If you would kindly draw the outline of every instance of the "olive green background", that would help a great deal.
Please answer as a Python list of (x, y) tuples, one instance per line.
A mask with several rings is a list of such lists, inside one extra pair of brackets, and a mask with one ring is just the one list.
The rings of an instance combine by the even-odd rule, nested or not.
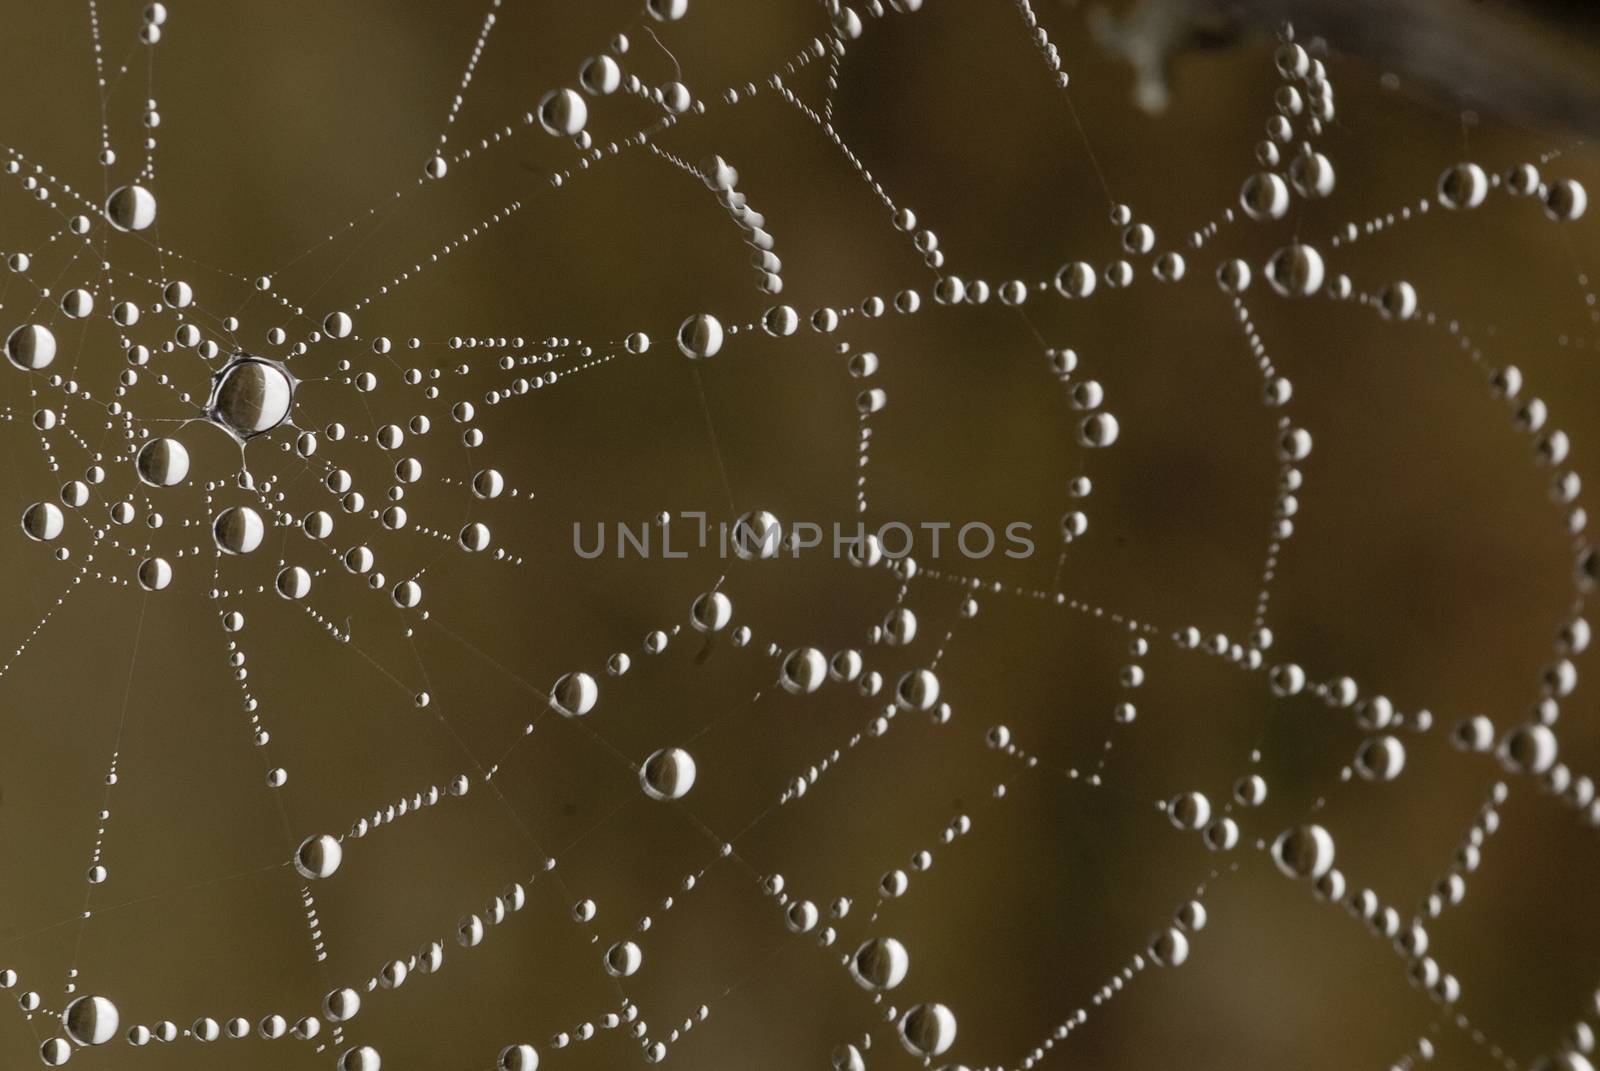
[[(505, 1043), (534, 1042), (548, 1068), (629, 1066), (638, 1044), (618, 1029), (556, 1051), (548, 1039), (621, 1007), (600, 958), (613, 940), (639, 939), (645, 966), (622, 986), (657, 1039), (709, 1006), (667, 1061), (704, 1069), (825, 1067), (834, 1046), (871, 1032), (870, 1068), (913, 1064), (837, 957), (875, 933), (905, 941), (912, 970), (892, 1002), (945, 1001), (960, 1019), (953, 1063), (1014, 1066), (1128, 962), (1201, 885), (1210, 917), (1182, 968), (1144, 971), (1045, 1062), (1096, 1068), (1386, 1067), (1430, 1035), (1444, 1067), (1494, 1067), (1489, 1044), (1527, 1064), (1594, 1008), (1595, 834), (1564, 804), (1518, 778), (1463, 903), (1429, 926), (1435, 956), (1461, 980), (1464, 1029), (1415, 987), (1387, 941), (1277, 874), (1258, 845), (1320, 804), (1346, 876), (1409, 916), (1445, 871), (1499, 770), (1491, 756), (1461, 756), (1444, 738), (1470, 712), (1506, 728), (1526, 717), (1571, 598), (1572, 548), (1530, 446), (1442, 324), (1455, 318), (1494, 361), (1515, 361), (1586, 467), (1599, 426), (1593, 291), (1598, 213), (1566, 226), (1498, 191), (1470, 215), (1439, 211), (1337, 250), (1333, 232), (1416, 205), (1458, 158), (1579, 177), (1600, 197), (1600, 159), (1563, 123), (1419, 69), (1385, 89), (1361, 42), (1328, 42), (1339, 117), (1319, 143), (1339, 172), (1336, 194), (1275, 224), (1232, 223), (1198, 254), (1187, 236), (1235, 202), (1278, 84), (1267, 27), (1173, 59), (1171, 108), (1155, 118), (1131, 106), (1131, 70), (1096, 47), (1073, 5), (1036, 4), (1073, 77), (1069, 109), (1010, 3), (930, 0), (918, 16), (868, 19), (831, 95), (838, 135), (897, 203), (914, 208), (963, 278), (1045, 280), (1066, 260), (1120, 255), (1102, 184), (1190, 260), (1184, 284), (1138, 283), (1075, 305), (1035, 293), (1024, 318), (999, 306), (938, 308), (781, 340), (740, 333), (700, 367), (669, 344), (690, 312), (746, 325), (765, 309), (740, 233), (702, 185), (645, 149), (606, 150), (660, 114), (637, 98), (595, 103), (589, 126), (604, 157), (557, 190), (547, 178), (579, 155), (521, 118), (627, 26), (625, 69), (656, 85), (674, 74), (630, 3), (507, 3), (450, 132), (449, 152), (475, 148), (442, 182), (420, 182), (485, 12), (476, 3), (330, 3), (176, 3), (149, 71), (135, 4), (98, 5), (108, 69), (130, 62), (105, 108), (119, 164), (102, 172), (90, 16), (80, 4), (13, 4), (1, 40), (0, 139), (94, 204), (140, 169), (143, 98), (156, 99), (159, 256), (144, 237), (110, 235), (111, 279), (87, 328), (57, 318), (61, 371), (87, 390), (46, 446), (28, 420), (61, 392), (6, 368), (6, 516), (102, 463), (109, 487), (133, 492), (123, 423), (104, 409), (126, 364), (108, 295), (152, 305), (159, 280), (189, 280), (205, 335), (273, 355), (270, 326), (304, 340), (331, 310), (352, 311), (358, 337), (294, 358), (299, 426), (349, 430), (302, 465), (283, 430), (250, 445), (249, 467), (289, 515), (336, 514), (327, 548), (284, 526), (254, 556), (214, 564), (205, 525), (221, 505), (242, 503), (237, 450), (213, 427), (181, 425), (194, 480), (137, 500), (140, 519), (93, 549), (91, 525), (70, 516), (64, 563), (14, 529), (4, 544), (4, 745), (0, 749), (0, 958), (58, 1014), (71, 964), (132, 1023), (313, 1014), (323, 994), (441, 939), (445, 968), (369, 998), (345, 1038), (379, 1048), (386, 1068), (489, 1068)], [(777, 243), (788, 301), (803, 311), (931, 285), (935, 277), (835, 145), (765, 83), (829, 25), (818, 4), (693, 0), (689, 18), (658, 33), (709, 110), (654, 139), (688, 162), (722, 152)], [(852, 523), (862, 471), (873, 521), (1031, 522), (1041, 552), (1027, 561), (927, 561), (924, 567), (1003, 583), (999, 593), (924, 575), (904, 596), (922, 623), (909, 649), (868, 645), (900, 581), (818, 555), (767, 562), (578, 560), (572, 526), (642, 522), (664, 509)], [(1315, 699), (1273, 702), (1264, 678), (1170, 643), (1181, 626), (1245, 638), (1259, 587), (1277, 479), (1274, 420), (1234, 312), (1210, 275), (1231, 254), (1258, 268), (1246, 304), (1316, 446), (1271, 596), (1271, 652), (1436, 716), (1392, 785), (1340, 782), (1362, 734)], [(770, 647), (858, 648), (890, 684), (937, 651), (949, 725), (906, 713), (852, 746), (886, 704), (837, 683), (800, 699), (779, 693)], [(1356, 303), (1280, 301), (1259, 279), (1266, 256), (1296, 235), (1368, 293), (1405, 278), (1438, 324), (1390, 324)], [(314, 1042), (250, 1039), (81, 1050), (71, 1067), (332, 1067), (328, 1029)], [(1442, 34), (1467, 17), (1532, 35), (1552, 68), (1594, 71), (1590, 31), (1569, 8), (1418, 4)], [(331, 832), (464, 773), (473, 788), (349, 841), (339, 873), (314, 887), (314, 925), (287, 857), (303, 835)], [(1256, 769), (1272, 788), (1233, 854), (1215, 855), (1156, 810), (1174, 792), (1203, 790), (1220, 809), (1235, 778)], [(101, 274), (50, 236), (64, 220), (6, 178), (0, 250), (33, 252), (35, 282), (56, 292)], [(1073, 347), (1121, 422), (1119, 443), (1086, 459), (1041, 345)], [(492, 367), (555, 336), (610, 354), (641, 329), (657, 343), (493, 406), (483, 396), (534, 370)], [(1130, 636), (1107, 620), (1011, 591), (1050, 590), (1158, 627), (1135, 724), (1108, 734)], [(320, 464), (343, 466), (378, 507), (401, 455), (424, 463), (403, 534), (340, 512)], [(211, 367), (182, 350), (146, 368), (121, 401), (141, 420), (188, 417), (178, 391), (203, 398)], [(778, 872), (796, 897), (855, 902), (832, 949), (791, 933), (759, 880)], [(630, 765), (669, 744), (690, 747), (700, 779), (681, 807), (646, 800)], [(878, 353), (889, 406), (874, 419), (865, 470), (843, 344)], [(368, 544), (390, 584), (421, 569), (426, 616), (401, 614), (332, 555)], [(526, 907), (469, 951), (454, 943), (457, 919), (534, 873)], [(581, 726), (541, 711), (551, 682), (577, 668), (600, 680), (600, 704)], [(688, 629), (690, 602), (721, 579), (750, 646)], [(1592, 703), (1582, 683), (1560, 721), (1564, 762), (1593, 769)], [(1057, 528), (1077, 472), (1093, 477), (1089, 533), (1059, 560)], [(21, 1068), (57, 1023), (0, 1013), (0, 1053)], [(878, 878), (925, 848), (935, 865), (872, 922)], [(390, 455), (359, 438), (425, 411), (435, 427)], [(280, 563), (322, 569), (303, 607), (271, 593)], [(146, 596), (130, 579), (149, 552), (173, 561), (174, 586)], [(511, 561), (452, 544), (467, 520), (486, 522)], [(489, 465), (519, 494), (476, 503), (463, 483)], [(36, 295), (14, 279), (1, 297), (8, 326), (32, 315)], [(486, 442), (469, 451), (448, 405), (475, 403)], [(84, 900), (101, 805), (108, 881)], [(177, 323), (151, 312), (126, 337), (158, 348)], [(785, 80), (820, 110), (824, 63)], [(438, 402), (401, 382), (408, 367), (438, 372)], [(1037, 767), (984, 746), (1001, 723)], [(805, 797), (776, 806), (792, 779), (827, 765)], [(763, 87), (735, 109), (715, 104), (724, 86)], [(644, 653), (647, 632), (682, 627), (661, 655)], [(973, 830), (947, 847), (939, 832), (964, 813)], [(272, 740), (254, 748), (247, 693)], [(570, 921), (578, 897), (597, 900), (593, 924)], [(217, 625), (222, 609), (246, 614), (236, 638)], [(617, 651), (634, 660), (622, 679), (603, 673)], [(451, 349), (450, 339), (528, 339)]]

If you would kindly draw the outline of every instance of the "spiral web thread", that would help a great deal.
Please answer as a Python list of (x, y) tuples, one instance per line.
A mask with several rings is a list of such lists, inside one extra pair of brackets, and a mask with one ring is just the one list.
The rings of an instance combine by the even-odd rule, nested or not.
[[(849, 1069), (914, 1060), (946, 1066), (1028, 1068), (1071, 1057), (1073, 1035), (1150, 971), (1203, 959), (1207, 917), (1228, 907), (1227, 882), (1243, 868), (1275, 868), (1391, 940), (1395, 973), (1427, 991), (1436, 1011), (1395, 1067), (1422, 1062), (1452, 1032), (1507, 1069), (1520, 1062), (1465, 1014), (1470, 1000), (1429, 927), (1460, 902), (1517, 777), (1529, 780), (1589, 825), (1600, 824), (1592, 780), (1562, 762), (1556, 722), (1588, 640), (1584, 598), (1596, 575), (1567, 434), (1491, 338), (1427, 304), (1408, 281), (1364, 286), (1338, 270), (1340, 253), (1436, 212), (1530, 211), (1564, 229), (1586, 326), (1560, 343), (1584, 349), (1600, 316), (1582, 265), (1584, 192), (1552, 149), (1534, 163), (1444, 164), (1437, 188), (1319, 240), (1283, 223), (1299, 204), (1337, 195), (1321, 135), (1335, 117), (1331, 71), (1284, 27), (1278, 38), (1266, 139), (1231, 205), (1175, 243), (1121, 205), (1088, 144), (1060, 53), (1027, 0), (986, 12), (1025, 33), (1103, 192), (1121, 249), (1037, 279), (958, 277), (960, 257), (884, 185), (835, 126), (835, 90), (858, 42), (930, 14), (919, 1), (823, 3), (816, 34), (759, 76), (724, 87), (700, 86), (671, 45), (694, 30), (700, 2), (654, 0), (626, 25), (593, 27), (600, 46), (581, 79), (473, 141), (456, 127), (503, 15), (497, 0), (480, 21), (432, 155), (390, 195), (301, 256), (339, 245), (416, 194), (485, 169), (513, 168), (511, 147), (536, 138), (565, 150), (538, 195), (518, 196), (408, 264), (346, 258), (368, 289), (331, 312), (290, 288), (294, 264), (231, 272), (161, 244), (159, 215), (183, 210), (161, 199), (155, 100), (148, 102), (138, 170), (115, 153), (111, 101), (143, 76), (152, 88), (163, 36), (184, 12), (153, 4), (133, 29), (88, 0), (105, 194), (89, 197), (19, 146), (6, 146), (7, 196), (47, 228), (11, 256), (4, 294), (12, 384), (5, 420), (30, 425), (45, 467), (68, 481), (57, 498), (28, 505), (13, 552), (59, 582), (59, 594), (0, 666), (0, 679), (48, 646), (57, 609), (95, 589), (141, 602), (126, 679), (105, 681), (108, 706), (120, 705), (80, 910), (8, 937), (10, 949), (64, 927), (77, 932), (64, 986), (5, 971), (44, 1064), (107, 1061), (98, 1046), (177, 1049), (250, 1037), (297, 1048), (290, 1059), (360, 1071), (411, 1063), (362, 1020), (406, 985), (449, 985), (450, 967), (516, 925), (596, 926), (591, 961), (562, 968), (604, 973), (614, 1002), (576, 1021), (545, 1022), (536, 1010), (461, 1066), (555, 1067), (586, 1049), (659, 1061), (704, 1030), (771, 956), (674, 1008), (642, 1007), (628, 992), (636, 972), (654, 970), (649, 923), (615, 934), (605, 891), (569, 884), (556, 850), (502, 790), (544, 719), (563, 718), (701, 838), (698, 862), (664, 881), (661, 915), (691, 902), (706, 876), (731, 871), (768, 903), (788, 942), (813, 942), (847, 990), (865, 992), (859, 1028), (798, 1059)], [(1440, 338), (1472, 366), (1529, 442), (1573, 561), (1571, 602), (1549, 663), (1530, 687), (1534, 716), (1497, 726), (1481, 714), (1441, 727), (1427, 710), (1405, 712), (1310, 652), (1274, 649), (1272, 590), (1301, 499), (1316, 488), (1301, 472), (1314, 444), (1254, 315), (1257, 304), (1331, 299)], [(342, 657), (393, 682), (458, 743), (465, 765), (336, 829), (295, 829), (282, 805), (282, 861), (199, 885), (290, 874), (317, 980), (258, 1013), (160, 1011), (160, 993), (101, 992), (76, 961), (85, 934), (114, 920), (119, 761), (150, 599), (189, 599), (216, 617), (270, 794), (293, 792), (294, 743), (243, 669), (259, 604), (289, 602)], [(859, 323), (926, 312), (1000, 306), (1022, 323), (1063, 392), (1078, 453), (1050, 587), (1018, 585), (970, 567), (898, 557), (870, 539), (851, 543), (847, 568), (892, 579), (865, 648), (827, 653), (791, 621), (779, 643), (741, 621), (740, 573), (782, 567), (785, 518), (738, 506), (705, 380), (749, 338), (827, 342), (857, 378), (858, 464), (848, 479), (855, 513), (872, 511), (874, 423), (892, 398), (873, 383), (878, 360), (847, 342)], [(533, 458), (479, 464), (485, 416), (634, 360), (683, 362), (699, 399), (688, 420), (703, 425), (739, 553), (634, 656), (596, 648), (592, 666), (507, 666), (475, 644), (471, 626), (430, 610), (430, 587), (462, 570), (525, 567), (520, 549), (496, 542), (496, 509), (527, 496), (512, 485), (538, 466)], [(1113, 290), (1219, 286), (1260, 379), (1278, 485), (1251, 622), (1241, 637), (1137, 617), (1076, 598), (1062, 585), (1074, 542), (1095, 537), (1095, 457), (1126, 438), (1090, 358), (1047, 343), (1032, 310), (1060, 301), (1087, 310)], [(1214, 852), (1198, 884), (1174, 884), (1171, 914), (1089, 993), (1054, 1004), (1049, 1027), (1016, 1053), (970, 1051), (959, 1035), (965, 1012), (917, 986), (918, 949), (941, 934), (895, 935), (894, 905), (967, 839), (997, 827), (1014, 788), (1043, 775), (1126, 796)], [(1479, 807), (1446, 873), (1416, 904), (1389, 903), (1335, 866), (1336, 840), (1318, 820), (1328, 796), (1288, 825), (1251, 821), (1271, 789), (1254, 749), (1235, 784), (1150, 793), (1116, 785), (1106, 769), (1115, 744), (1138, 725), (1140, 695), (1157, 649), (1232, 666), (1278, 700), (1312, 696), (1354, 720), (1362, 739), (1337, 779), (1352, 786), (1399, 778), (1413, 749), (1453, 749), (1488, 769)], [(392, 299), (517, 216), (583, 197), (589, 173), (622, 167), (706, 187), (752, 248), (755, 296), (685, 310), (681, 323), (631, 324), (604, 341), (535, 335), (393, 339), (383, 333)], [(927, 283), (808, 310), (783, 303), (782, 218), (768, 221), (739, 187), (736, 152), (691, 161), (674, 148), (681, 130), (774, 99), (793, 126), (828, 139), (928, 270)], [(866, 876), (859, 891), (810, 899), (740, 845), (781, 808), (825, 799), (836, 767), (893, 760), (873, 747), (906, 719), (920, 719), (1004, 760), (979, 802), (953, 816), (904, 863)], [(353, 972), (334, 955), (318, 909), (319, 888), (363, 867), (363, 843), (409, 815), (481, 795), (541, 860), (534, 868), (506, 867), (502, 893), (440, 932), (386, 935), (404, 954)], [(1128, 652), (1100, 746), (1076, 764), (1051, 755), (1002, 723), (974, 731), (959, 706), (975, 685), (945, 668), (964, 637), (1020, 601), (1089, 622)], [(849, 733), (768, 793), (768, 803), (739, 828), (700, 812), (692, 786), (695, 743), (722, 724), (821, 690), (863, 714)], [(765, 661), (765, 685), (649, 760), (607, 734), (608, 700), (676, 647), (684, 627), (732, 642), (720, 656)], [(218, 442), (210, 386), (241, 353), (265, 358), (293, 384), (294, 406), (241, 449), (237, 472), (190, 485), (202, 498), (165, 517), (167, 486), (189, 481), (151, 442)], [(434, 693), (417, 635), (445, 636), (537, 702), (531, 720), (504, 724), (494, 753), (472, 748), (448, 720), (454, 696)], [(629, 97), (654, 112), (648, 123), (604, 141), (585, 129)], [(1593, 1034), (1583, 1025), (1534, 1065), (1585, 1070)], [(72, 341), (75, 320), (110, 321), (126, 364)], [(1229, 238), (1257, 224), (1280, 236), (1269, 259), (1234, 255)], [(225, 509), (247, 508), (262, 531), (232, 547), (215, 522)], [(529, 923), (547, 886), (574, 915)], [(363, 646), (368, 627), (400, 640), (395, 663)], [(322, 591), (336, 586), (382, 611), (348, 613)], [(404, 488), (436, 481), (444, 497), (413, 509)], [(407, 387), (404, 413), (376, 389), (382, 380)], [(303, 488), (314, 480), (335, 498), (328, 512)], [(916, 655), (911, 669), (886, 671), (899, 647)], [(282, 553), (265, 583), (255, 563)], [(154, 273), (123, 267), (149, 254)]]

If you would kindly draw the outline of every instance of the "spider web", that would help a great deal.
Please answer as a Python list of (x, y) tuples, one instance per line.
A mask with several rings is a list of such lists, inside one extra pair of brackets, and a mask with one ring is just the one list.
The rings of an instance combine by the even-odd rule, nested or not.
[[(10, 64), (31, 90), (4, 110), (5, 407), (13, 516), (4, 795), (3, 984), (19, 1001), (0, 1029), (11, 1059), (77, 1066), (612, 1067), (639, 1059), (706, 1067), (1324, 1066), (1590, 1066), (1595, 798), (1576, 690), (1594, 573), (1576, 459), (1600, 317), (1591, 280), (1593, 155), (1563, 135), (1452, 113), (1294, 29), (1204, 63), (1159, 123), (1133, 110), (1072, 9), (1015, 4), (516, 4), (428, 11), (96, 3), (13, 15)], [(1032, 553), (969, 553), (966, 540), (1021, 524)], [(796, 550), (804, 524), (845, 533)], [(653, 552), (624, 552), (619, 524)]]

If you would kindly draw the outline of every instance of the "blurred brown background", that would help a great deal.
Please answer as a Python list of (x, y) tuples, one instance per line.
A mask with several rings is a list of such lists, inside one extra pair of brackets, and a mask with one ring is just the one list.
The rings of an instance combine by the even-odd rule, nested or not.
[[(14, 530), (5, 542), (7, 746), (0, 748), (0, 957), (44, 1010), (0, 1015), (0, 1052), (27, 1067), (75, 985), (116, 1001), (124, 1024), (315, 1013), (322, 994), (441, 939), (445, 968), (372, 997), (344, 1034), (395, 1068), (489, 1068), (503, 1044), (533, 1042), (548, 1068), (629, 1066), (639, 1043), (616, 1029), (556, 1051), (548, 1039), (621, 1007), (600, 958), (611, 941), (638, 939), (645, 964), (623, 987), (658, 1040), (706, 1003), (711, 1015), (668, 1052), (675, 1067), (825, 1068), (833, 1047), (870, 1032), (869, 1068), (912, 1065), (837, 955), (885, 932), (907, 943), (912, 971), (892, 1002), (944, 1001), (960, 1019), (953, 1063), (1014, 1066), (1128, 962), (1202, 883), (1210, 919), (1182, 968), (1143, 973), (1044, 1062), (1099, 1068), (1387, 1067), (1430, 1036), (1445, 1068), (1531, 1062), (1594, 1008), (1599, 866), (1580, 815), (1518, 779), (1463, 903), (1429, 926), (1435, 956), (1460, 979), (1466, 1030), (1416, 988), (1386, 941), (1276, 873), (1257, 846), (1321, 800), (1345, 874), (1409, 916), (1447, 868), (1499, 768), (1444, 741), (1463, 715), (1522, 721), (1571, 600), (1571, 547), (1529, 445), (1442, 326), (1386, 323), (1357, 303), (1279, 301), (1259, 279), (1266, 256), (1297, 234), (1367, 293), (1401, 278), (1499, 360), (1518, 363), (1585, 468), (1599, 424), (1593, 291), (1597, 214), (1564, 226), (1498, 191), (1473, 214), (1437, 212), (1343, 248), (1330, 235), (1429, 197), (1444, 166), (1472, 158), (1494, 173), (1527, 160), (1600, 191), (1600, 157), (1580, 143), (1597, 46), (1580, 7), (1445, 2), (1304, 12), (1299, 35), (1329, 67), (1339, 115), (1319, 143), (1338, 170), (1337, 193), (1274, 224), (1234, 223), (1197, 254), (1187, 235), (1235, 203), (1276, 88), (1270, 27), (1288, 5), (1252, 5), (1223, 27), (1205, 11), (1141, 9), (1204, 32), (1173, 34), (1164, 113), (1134, 107), (1135, 69), (1092, 38), (1084, 9), (1040, 0), (1035, 8), (1063, 56), (1084, 138), (1010, 3), (932, 0), (914, 17), (868, 18), (832, 93), (836, 130), (887, 191), (937, 233), (950, 272), (996, 284), (1121, 255), (1100, 182), (1190, 260), (1184, 284), (1139, 283), (1076, 305), (1036, 293), (1025, 321), (997, 304), (850, 320), (835, 337), (738, 335), (694, 369), (669, 344), (682, 317), (705, 310), (742, 325), (766, 309), (739, 233), (702, 185), (636, 146), (552, 188), (579, 153), (521, 118), (627, 26), (626, 70), (655, 85), (674, 76), (632, 2), (507, 3), (450, 132), (448, 179), (419, 185), (484, 16), (481, 4), (174, 2), (150, 69), (138, 4), (98, 5), (108, 74), (129, 62), (104, 111), (120, 162), (102, 172), (90, 15), (79, 5), (13, 5), (1, 43), (0, 137), (28, 166), (5, 184), (0, 250), (30, 252), (37, 286), (91, 285), (103, 275), (58, 232), (64, 217), (16, 186), (36, 164), (95, 203), (141, 168), (144, 100), (156, 100), (160, 256), (141, 236), (108, 236), (112, 272), (89, 326), (57, 327), (81, 397), (44, 448), (28, 420), (62, 392), (6, 369), (9, 517), (99, 462), (112, 474), (87, 513), (132, 490), (123, 423), (106, 415), (128, 340), (159, 348), (177, 324), (168, 310), (123, 333), (102, 316), (113, 296), (151, 305), (163, 279), (190, 281), (205, 335), (280, 357), (267, 329), (304, 341), (331, 310), (352, 310), (358, 336), (296, 357), (298, 425), (350, 431), (303, 465), (284, 430), (250, 445), (249, 466), (288, 514), (335, 513), (326, 548), (285, 526), (257, 554), (213, 567), (206, 526), (214, 509), (253, 500), (232, 483), (238, 453), (213, 427), (183, 425), (195, 480), (137, 501), (141, 520), (92, 548), (93, 525), (70, 516), (64, 563)], [(721, 152), (775, 238), (789, 302), (802, 311), (931, 284), (934, 277), (836, 147), (763, 83), (830, 25), (818, 4), (693, 0), (685, 22), (654, 28), (710, 111), (655, 140), (689, 162)], [(1053, 587), (1069, 478), (1091, 474), (1090, 532), (1065, 555), (1060, 591), (1158, 627), (1134, 725), (1116, 731), (1100, 789), (1069, 776), (1100, 761), (1129, 635), (1104, 620), (986, 589), (974, 620), (957, 619), (966, 588), (925, 577), (906, 594), (922, 625), (909, 649), (868, 645), (900, 582), (835, 561), (578, 561), (571, 529), (688, 509), (730, 516), (707, 414), (735, 508), (823, 522), (854, 519), (857, 419), (840, 343), (879, 354), (889, 406), (872, 421), (869, 520), (1032, 522), (1041, 553), (1026, 561), (922, 563), (1037, 590)], [(1339, 783), (1362, 734), (1314, 699), (1273, 702), (1262, 677), (1171, 645), (1176, 628), (1247, 635), (1274, 503), (1274, 417), (1214, 268), (1236, 254), (1258, 269), (1247, 304), (1316, 444), (1267, 616), (1280, 657), (1436, 715), (1394, 784)], [(774, 808), (788, 783), (848, 744), (886, 705), (838, 684), (801, 699), (778, 693), (769, 647), (858, 648), (888, 682), (931, 659), (950, 629), (939, 671), (951, 723), (906, 714), (849, 750), (802, 798)], [(72, 1067), (331, 1067), (339, 1047), (320, 1038), (124, 1045), (76, 1053)], [(340, 873), (312, 887), (319, 926), (309, 927), (289, 851), (464, 772), (473, 789), (347, 842)], [(1228, 856), (1171, 827), (1154, 805), (1191, 788), (1222, 804), (1235, 777), (1255, 769), (1272, 791)], [(611, 354), (636, 329), (657, 344), (493, 406), (483, 396), (534, 370), (493, 367), (555, 335)], [(1104, 384), (1122, 439), (1083, 464), (1072, 411), (1028, 324)], [(401, 455), (424, 464), (404, 533), (340, 512), (321, 466), (340, 465), (379, 507)], [(205, 393), (207, 362), (183, 350), (159, 359), (122, 398), (140, 420), (190, 416), (176, 392)], [(757, 879), (778, 872), (794, 897), (854, 900), (832, 949), (791, 933)], [(628, 763), (680, 743), (696, 755), (700, 781), (681, 807), (646, 800)], [(400, 612), (329, 555), (368, 544), (390, 584), (421, 569), (426, 616)], [(454, 943), (455, 921), (538, 870), (526, 907), (469, 951)], [(600, 680), (600, 704), (582, 727), (541, 712), (550, 682), (579, 668)], [(687, 629), (689, 604), (722, 576), (749, 647)], [(589, 129), (602, 150), (660, 115), (643, 100), (593, 103)], [(1596, 756), (1587, 686), (1562, 711), (1563, 759), (1581, 773)], [(1394, 56), (1400, 19), (1461, 47), (1465, 70)], [(871, 922), (878, 878), (925, 848), (936, 863)], [(270, 592), (281, 563), (323, 570), (303, 608)], [(173, 561), (174, 586), (148, 596), (124, 582), (149, 552)], [(421, 412), (435, 427), (390, 454), (361, 438)], [(108, 797), (103, 883), (80, 924), (98, 810)], [(515, 563), (452, 545), (466, 520), (482, 520)], [(491, 465), (520, 493), (479, 503), (462, 484)], [(9, 327), (33, 315), (38, 293), (15, 279), (1, 298)], [(1040, 762), (1031, 770), (982, 743), (997, 723)], [(448, 406), (474, 402), (484, 445), (466, 449)], [(787, 80), (820, 109), (824, 63)], [(401, 382), (407, 367), (439, 372), (437, 400)], [(714, 103), (748, 81), (764, 89), (734, 109)], [(645, 653), (647, 632), (680, 627), (663, 654)], [(939, 831), (965, 813), (972, 833), (944, 847)], [(246, 693), (272, 740), (253, 747)], [(578, 897), (598, 902), (594, 923), (570, 921)], [(529, 340), (451, 350), (450, 337)], [(218, 628), (219, 610), (246, 614), (237, 637)], [(1316, 45), (1320, 19), (1355, 36)], [(626, 677), (603, 672), (613, 651), (632, 656)]]

